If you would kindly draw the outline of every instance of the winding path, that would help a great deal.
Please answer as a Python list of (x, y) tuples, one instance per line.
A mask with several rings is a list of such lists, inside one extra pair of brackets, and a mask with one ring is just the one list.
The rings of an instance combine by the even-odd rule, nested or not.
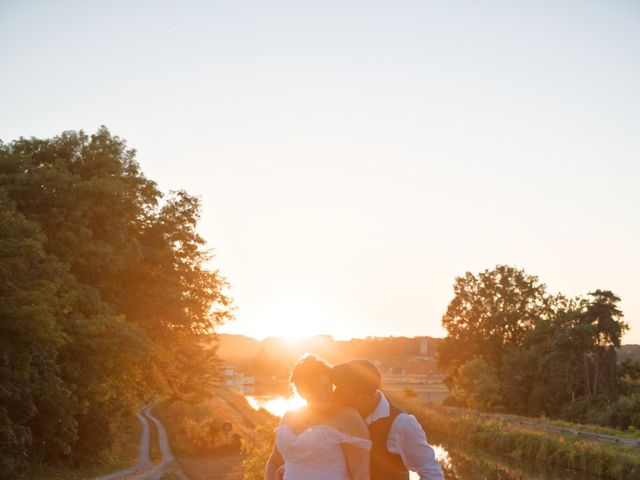
[[(128, 468), (113, 473), (98, 477), (94, 480), (159, 480), (169, 467), (174, 461), (174, 457), (169, 444), (167, 432), (162, 424), (151, 412), (152, 406), (148, 405), (137, 412), (137, 416), (143, 426), (143, 430), (141, 435), (138, 459), (136, 464)], [(154, 423), (158, 432), (158, 440), (160, 449), (162, 456), (162, 460), (160, 464), (154, 464), (151, 459), (150, 452), (150, 427), (148, 419)]]

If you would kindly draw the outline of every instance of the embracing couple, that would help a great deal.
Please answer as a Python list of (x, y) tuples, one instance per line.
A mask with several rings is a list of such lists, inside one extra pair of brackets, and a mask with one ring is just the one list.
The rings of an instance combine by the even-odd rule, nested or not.
[(298, 362), (292, 370), (291, 380), (297, 391), (307, 402), (307, 406), (300, 409), (287, 411), (276, 431), (275, 446), (267, 463), (265, 475), (267, 480), (409, 480), (409, 471), (417, 472), (422, 480), (444, 479), (442, 469), (435, 459), (434, 451), (427, 442), (424, 432), (414, 416), (405, 413), (391, 403), (380, 390), (380, 373), (372, 363), (364, 360), (355, 360), (333, 367), (313, 356), (307, 356)]

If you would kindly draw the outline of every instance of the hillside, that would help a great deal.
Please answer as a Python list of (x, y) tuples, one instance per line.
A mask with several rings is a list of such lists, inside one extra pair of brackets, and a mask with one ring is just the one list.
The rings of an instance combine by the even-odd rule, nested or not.
[(442, 339), (429, 337), (372, 337), (345, 341), (335, 340), (330, 336), (315, 336), (296, 342), (290, 342), (282, 338), (270, 337), (260, 341), (245, 336), (223, 334), (218, 337), (218, 353), (224, 364), (229, 364), (247, 373), (268, 376), (287, 377), (290, 368), (298, 358), (308, 353), (317, 355), (333, 365), (353, 359), (363, 358), (375, 361), (383, 372), (432, 373), (438, 373), (434, 355)]
[(219, 334), (217, 340), (217, 352), (224, 364), (228, 364), (240, 369), (245, 369), (248, 363), (257, 355), (261, 348), (261, 342), (251, 337), (241, 335), (223, 334)]
[(631, 359), (631, 360), (636, 362), (640, 362), (640, 345), (634, 344), (627, 345), (622, 345), (618, 353), (618, 361), (621, 362), (627, 359)]

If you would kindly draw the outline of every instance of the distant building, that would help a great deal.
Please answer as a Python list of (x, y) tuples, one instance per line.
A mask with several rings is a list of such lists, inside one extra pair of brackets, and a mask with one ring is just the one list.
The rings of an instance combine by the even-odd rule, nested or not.
[(234, 368), (230, 366), (224, 366), (222, 369), (222, 374), (224, 385), (228, 387), (236, 390), (243, 394), (250, 395), (255, 394), (255, 379), (253, 376), (249, 376), (236, 372)]

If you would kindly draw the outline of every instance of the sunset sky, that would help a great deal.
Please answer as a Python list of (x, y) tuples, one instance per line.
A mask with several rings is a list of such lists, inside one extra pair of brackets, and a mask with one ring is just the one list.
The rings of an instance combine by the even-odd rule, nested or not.
[(552, 291), (576, 296), (600, 288), (621, 295), (626, 320), (632, 326), (623, 343), (640, 343), (640, 3), (633, 0), (496, 2), (453, 1), (321, 2), (279, 1), (34, 1), (0, 0), (0, 137), (5, 143), (20, 136), (52, 136), (70, 128), (94, 132), (102, 123), (137, 149), (142, 170), (165, 190), (183, 188), (202, 197), (203, 209), (200, 231), (217, 253), (214, 264), (231, 283), (237, 319), (222, 330), (254, 336), (328, 334), (341, 338), (377, 335), (444, 335), (439, 322), (451, 297), (454, 276), (504, 263), (521, 267), (541, 278)]

